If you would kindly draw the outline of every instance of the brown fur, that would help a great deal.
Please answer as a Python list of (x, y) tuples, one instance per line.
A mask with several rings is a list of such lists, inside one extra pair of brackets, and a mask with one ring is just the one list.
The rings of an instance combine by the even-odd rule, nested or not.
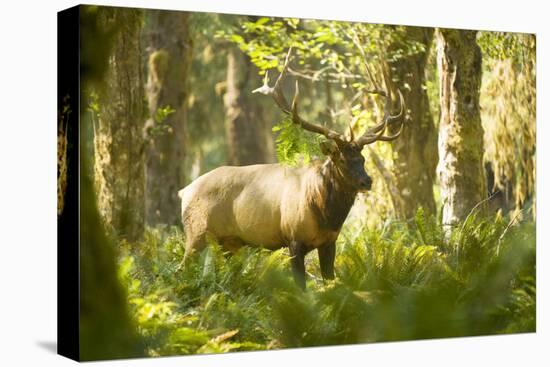
[(338, 169), (332, 161), (328, 160), (321, 166), (316, 166), (316, 178), (311, 180), (306, 193), (306, 200), (312, 209), (316, 214), (318, 223), (320, 228), (339, 232), (354, 202), (357, 192), (357, 190), (348, 184), (338, 170)]
[(359, 187), (370, 179), (364, 170), (359, 150), (347, 156), (331, 157), (321, 164), (317, 163), (309, 167), (288, 167), (277, 164), (269, 164), (238, 167), (220, 167), (200, 177), (178, 193), (182, 201), (182, 218), (186, 239), (185, 257), (195, 251), (204, 248), (207, 236), (212, 236), (227, 250), (233, 252), (244, 245), (277, 249), (287, 245), (291, 256), (291, 265), (296, 282), (300, 287), (305, 288), (305, 274), (304, 257), (310, 250), (317, 249), (323, 279), (334, 279), (335, 243), (344, 222), (352, 206)]
[(310, 167), (289, 167), (276, 164), (257, 165), (240, 167), (221, 167), (200, 177), (184, 189), (179, 192), (182, 203), (182, 219), (187, 240), (186, 252), (202, 249), (207, 234), (219, 240), (222, 245), (227, 241), (229, 248), (234, 249), (236, 243), (274, 249), (287, 246), (290, 241), (298, 240), (312, 249), (335, 240), (352, 205), (357, 191), (345, 183), (335, 164), (328, 160), (323, 163), (317, 163)]

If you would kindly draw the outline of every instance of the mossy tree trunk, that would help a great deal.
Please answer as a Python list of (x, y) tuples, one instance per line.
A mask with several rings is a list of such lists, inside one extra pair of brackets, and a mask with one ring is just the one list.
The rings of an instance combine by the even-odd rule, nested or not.
[(116, 27), (118, 31), (111, 40), (112, 44), (108, 58), (108, 65), (103, 79), (105, 84), (97, 93), (98, 111), (94, 129), (95, 167), (95, 184), (97, 192), (98, 207), (105, 224), (118, 235), (131, 241), (135, 240), (142, 235), (144, 226), (144, 177), (143, 154), (144, 98), (142, 74), (140, 36), (142, 21), (142, 13), (138, 10), (114, 8), (105, 10), (101, 27), (110, 28)]
[[(120, 188), (113, 184), (115, 171), (110, 171), (110, 165), (117, 169), (116, 173), (128, 173), (115, 153), (127, 154), (122, 145), (114, 147), (107, 134), (111, 129), (118, 137), (127, 131), (118, 132), (120, 126), (138, 137), (142, 136), (127, 120), (121, 118), (123, 105), (136, 117), (141, 117), (141, 109), (129, 103), (141, 104), (139, 89), (125, 96), (130, 99), (125, 102), (123, 94), (112, 101), (122, 106), (110, 105), (108, 97), (114, 98), (117, 91), (110, 88), (127, 88), (121, 80), (123, 75), (138, 79), (135, 63), (139, 60), (139, 53), (135, 52), (135, 41), (141, 25), (142, 12), (136, 9), (86, 6), (80, 6), (81, 55), (88, 55), (80, 60), (82, 91), (96, 90), (100, 99), (99, 121), (94, 117), (98, 112), (90, 113), (86, 105), (80, 107), (80, 170), (67, 172), (67, 177), (72, 180), (79, 176), (81, 239), (80, 243), (79, 280), (80, 287), (79, 302), (79, 353), (81, 360), (89, 360), (138, 357), (145, 356), (145, 347), (129, 314), (126, 294), (117, 277), (116, 248), (105, 230), (98, 206), (109, 205), (103, 212), (109, 214), (110, 223), (117, 223), (113, 214), (118, 213), (121, 206), (113, 204), (113, 200), (121, 197), (120, 193), (108, 191)], [(96, 139), (93, 144), (102, 149), (95, 153), (96, 167), (96, 190), (98, 184), (104, 199), (101, 203), (95, 192), (91, 169), (92, 157), (91, 141), (86, 126), (96, 124)], [(78, 184), (74, 182), (67, 187)], [(135, 225), (129, 228), (137, 229)]]
[(224, 98), (224, 104), (226, 116), (225, 126), (228, 149), (228, 163), (232, 165), (247, 165), (261, 163), (272, 162), (274, 157), (271, 133), (271, 125), (266, 121), (264, 109), (261, 104), (260, 98), (256, 95), (252, 95), (251, 91), (258, 87), (259, 79), (256, 67), (248, 60), (246, 55), (234, 47), (230, 47), (227, 54), (227, 68), (226, 91)]
[(179, 201), (176, 193), (183, 187), (183, 169), (185, 149), (185, 132), (187, 121), (188, 82), (191, 63), (192, 43), (189, 33), (189, 14), (185, 12), (165, 11), (149, 11), (147, 36), (148, 52), (148, 74), (146, 91), (150, 116), (146, 124), (145, 134), (146, 142), (146, 221), (148, 225), (167, 224), (174, 224), (178, 223)]
[(476, 31), (440, 29), (437, 32), (438, 64), (440, 83), (440, 103), (441, 111), (439, 133), (439, 161), (438, 168), (443, 206), (442, 215), (442, 223), (446, 226), (452, 225), (467, 216), (473, 209), (486, 198), (486, 180), (483, 165), (483, 129), (481, 123), (479, 97), (481, 82), (482, 62), (480, 49), (476, 42)]
[[(392, 62), (389, 62), (390, 72), (395, 87), (401, 90), (406, 101), (407, 111), (404, 129), (401, 136), (392, 143), (394, 155), (394, 173), (396, 181), (396, 185), (401, 197), (401, 206), (398, 210), (398, 214), (406, 218), (412, 218), (420, 206), (430, 213), (435, 213), (435, 204), (433, 188), (436, 172), (437, 160), (437, 133), (429, 106), (429, 102), (425, 84), (425, 69), (430, 47), (433, 39), (433, 29), (418, 27), (405, 27), (401, 38), (423, 45), (425, 50), (411, 55), (406, 55)], [(395, 41), (389, 48), (390, 52), (395, 49), (401, 49), (408, 46), (401, 41)]]
[(80, 321), (79, 325), (80, 339), (80, 356), (82, 360), (90, 360), (141, 357), (145, 355), (144, 346), (137, 332), (136, 327), (129, 315), (125, 290), (121, 286), (117, 278), (117, 270), (115, 246), (104, 231), (96, 204), (91, 179), (83, 172), (87, 165), (87, 157), (82, 160), (80, 187), (80, 216), (84, 224), (81, 228), (80, 259)]

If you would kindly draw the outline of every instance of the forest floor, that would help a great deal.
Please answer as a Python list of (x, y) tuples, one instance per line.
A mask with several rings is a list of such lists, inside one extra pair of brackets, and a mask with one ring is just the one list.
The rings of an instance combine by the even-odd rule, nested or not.
[(230, 256), (213, 242), (199, 255), (192, 258), (181, 268), (184, 243), (183, 235), (177, 227), (148, 230), (142, 243), (122, 242), (119, 260), (119, 278), (126, 287), (130, 308), (148, 355), (153, 356), (272, 349), (312, 346), (527, 332), (534, 332), (536, 323), (535, 254), (535, 222), (527, 221), (512, 225), (502, 217), (483, 219), (470, 217), (446, 236), (435, 218), (427, 218), (420, 210), (414, 220), (406, 224), (397, 222), (388, 223), (375, 230), (367, 230), (358, 223), (346, 223), (337, 243), (336, 281), (322, 281), (315, 251), (307, 256), (308, 289), (305, 293), (295, 285), (291, 274), (287, 249), (270, 251), (245, 247)]

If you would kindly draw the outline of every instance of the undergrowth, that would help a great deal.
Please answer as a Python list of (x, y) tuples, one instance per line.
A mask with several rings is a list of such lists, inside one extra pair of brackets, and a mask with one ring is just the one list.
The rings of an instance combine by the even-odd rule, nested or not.
[(501, 217), (482, 219), (471, 217), (445, 234), (435, 218), (427, 217), (419, 210), (413, 223), (390, 223), (381, 229), (369, 230), (352, 225), (345, 225), (337, 243), (336, 281), (322, 281), (316, 253), (307, 256), (308, 289), (305, 293), (295, 285), (290, 272), (288, 250), (271, 251), (246, 247), (230, 255), (213, 242), (200, 254), (190, 259), (180, 268), (184, 244), (183, 233), (177, 228), (148, 230), (142, 243), (120, 243), (119, 278), (127, 288), (130, 308), (148, 354), (152, 356), (253, 350), (478, 335), (487, 335), (535, 331), (535, 223), (527, 222), (511, 225)]

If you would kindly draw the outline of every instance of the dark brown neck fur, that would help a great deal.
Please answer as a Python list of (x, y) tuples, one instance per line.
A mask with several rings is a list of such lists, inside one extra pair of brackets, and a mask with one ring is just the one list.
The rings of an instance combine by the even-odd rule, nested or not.
[(320, 228), (335, 231), (339, 231), (349, 212), (354, 202), (357, 192), (357, 190), (347, 183), (342, 175), (332, 161), (328, 160), (321, 165), (316, 167), (318, 178), (312, 185), (318, 187), (312, 187), (308, 192), (308, 200), (317, 217)]

